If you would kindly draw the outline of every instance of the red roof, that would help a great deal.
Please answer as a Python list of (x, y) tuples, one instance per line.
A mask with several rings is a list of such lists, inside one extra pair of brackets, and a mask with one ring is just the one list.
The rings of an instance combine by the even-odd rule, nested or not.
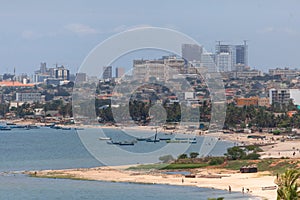
[(0, 84), (1, 87), (32, 87), (35, 85), (33, 84), (25, 84), (15, 81), (1, 81)]

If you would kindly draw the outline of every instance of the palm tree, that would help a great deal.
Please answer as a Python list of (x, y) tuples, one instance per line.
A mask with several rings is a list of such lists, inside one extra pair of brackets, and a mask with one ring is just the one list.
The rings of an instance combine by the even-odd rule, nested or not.
[(300, 172), (298, 170), (292, 169), (288, 169), (290, 170), (286, 170), (284, 174), (282, 174), (280, 178), (277, 181), (278, 188), (277, 193), (277, 200), (296, 200), (300, 199), (300, 191), (298, 191), (298, 184), (297, 182), (300, 176)]

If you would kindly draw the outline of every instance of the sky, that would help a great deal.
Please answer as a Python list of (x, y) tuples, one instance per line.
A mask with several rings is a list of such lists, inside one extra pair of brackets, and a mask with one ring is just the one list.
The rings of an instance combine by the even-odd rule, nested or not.
[(0, 0), (0, 74), (7, 73), (12, 73), (15, 67), (17, 74), (24, 73), (31, 74), (39, 68), (40, 62), (46, 62), (48, 67), (54, 67), (56, 63), (70, 68), (72, 73), (76, 73), (83, 60), (94, 47), (109, 37), (120, 32), (134, 27), (151, 26), (169, 28), (179, 31), (192, 37), (208, 51), (213, 51), (217, 40), (232, 44), (239, 44), (248, 39), (249, 51), (249, 66), (265, 71), (269, 68), (282, 67), (299, 68), (300, 22), (300, 1), (294, 0), (254, 0), (250, 1), (242, 0), (188, 0), (184, 1), (164, 0), (153, 0), (149, 1), (131, 0), (124, 1), (70, 0), (61, 1), (57, 0), (48, 1), (28, 0), (24, 1), (10, 0)]

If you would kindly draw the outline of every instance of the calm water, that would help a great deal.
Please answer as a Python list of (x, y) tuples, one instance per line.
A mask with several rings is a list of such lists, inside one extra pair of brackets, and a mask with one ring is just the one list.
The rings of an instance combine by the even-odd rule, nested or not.
[[(102, 199), (108, 200), (123, 199), (143, 199), (147, 200), (154, 199), (158, 200), (173, 199), (178, 199), (205, 200), (209, 197), (225, 197), (225, 199), (254, 199), (238, 193), (229, 194), (225, 191), (192, 187), (185, 187), (161, 185), (128, 184), (124, 183), (113, 183), (97, 181), (80, 181), (57, 179), (49, 179), (31, 178), (18, 173), (10, 173), (14, 171), (49, 169), (76, 168), (83, 167), (94, 167), (102, 164), (92, 157), (90, 153), (84, 147), (75, 131), (55, 130), (48, 128), (40, 128), (42, 129), (24, 130), (0, 131), (0, 199), (22, 200), (33, 199), (87, 199), (91, 200)], [(215, 152), (217, 154), (222, 152), (230, 143), (222, 143), (217, 145)], [(113, 131), (108, 129), (108, 134), (113, 135)]]

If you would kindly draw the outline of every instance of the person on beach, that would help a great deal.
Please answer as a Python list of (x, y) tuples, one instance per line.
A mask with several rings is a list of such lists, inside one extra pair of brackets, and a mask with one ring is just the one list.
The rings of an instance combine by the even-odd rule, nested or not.
[(245, 190), (243, 186), (242, 188), (242, 194), (244, 194), (244, 190)]
[(229, 184), (228, 189), (229, 193), (231, 193), (231, 186)]
[(184, 183), (184, 179), (182, 177), (182, 183)]

